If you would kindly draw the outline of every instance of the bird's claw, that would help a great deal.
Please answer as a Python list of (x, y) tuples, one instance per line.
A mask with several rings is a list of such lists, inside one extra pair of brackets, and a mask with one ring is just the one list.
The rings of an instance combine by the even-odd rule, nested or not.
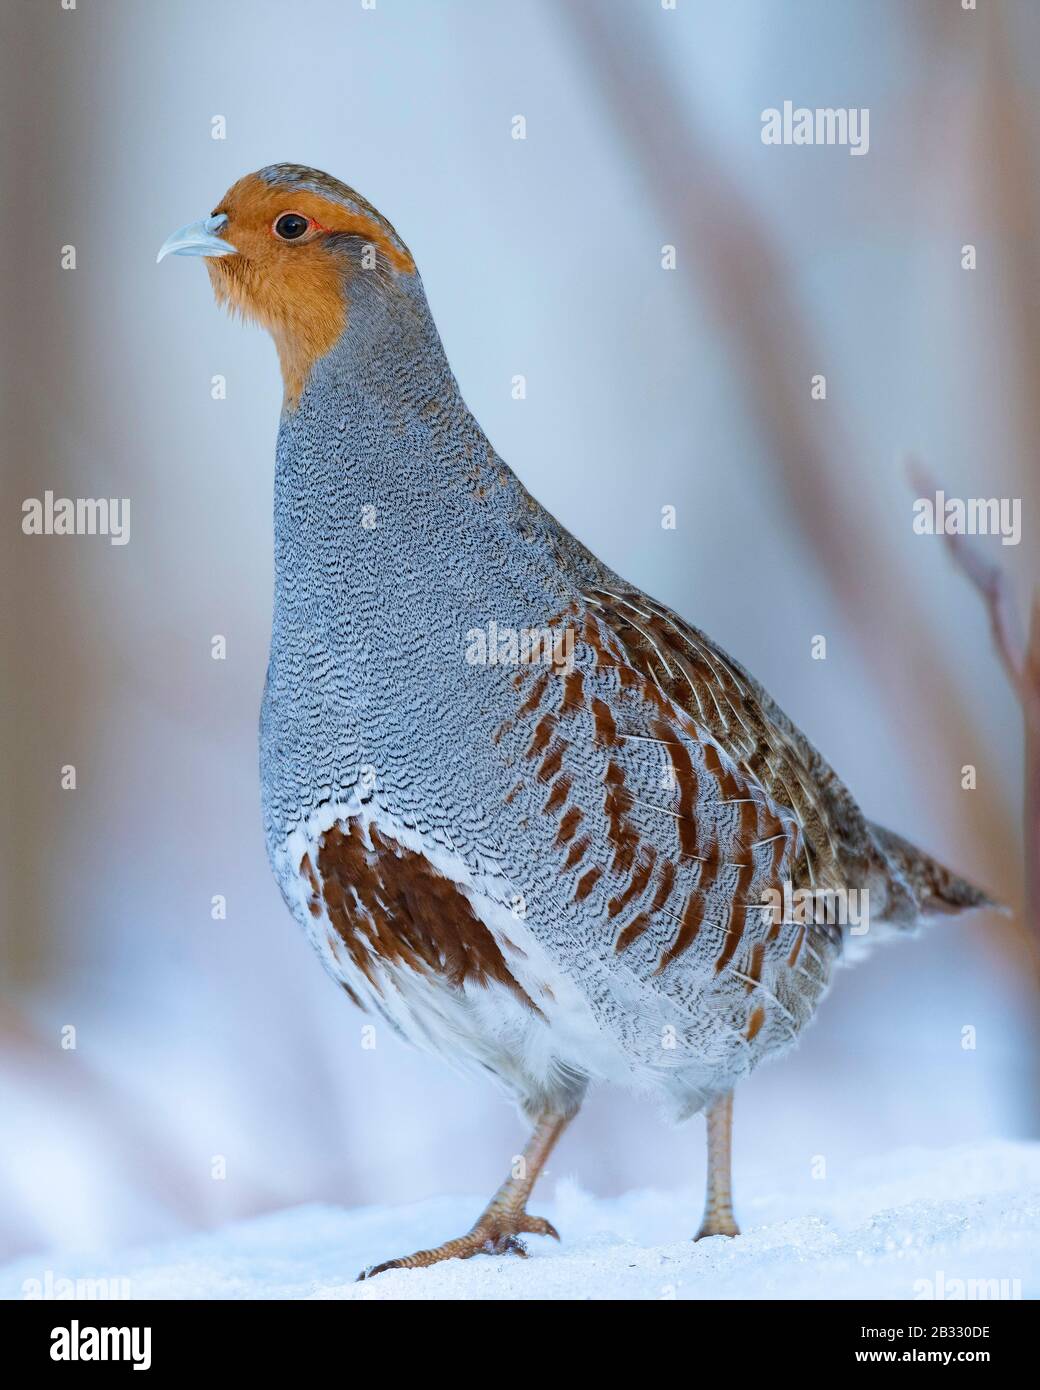
[(526, 1234), (548, 1235), (558, 1241), (560, 1237), (554, 1226), (546, 1219), (521, 1212), (505, 1220), (483, 1219), (464, 1237), (446, 1242), (438, 1247), (368, 1267), (357, 1276), (357, 1282), (369, 1279), (389, 1270), (424, 1268), (445, 1260), (454, 1258), (467, 1259), (479, 1254), (496, 1255), (514, 1255), (521, 1258), (528, 1258), (527, 1244), (519, 1237)]
[(518, 1224), (518, 1229), (525, 1234), (536, 1234), (549, 1236), (559, 1242), (561, 1238), (555, 1227), (545, 1218), (530, 1216), (524, 1213)]

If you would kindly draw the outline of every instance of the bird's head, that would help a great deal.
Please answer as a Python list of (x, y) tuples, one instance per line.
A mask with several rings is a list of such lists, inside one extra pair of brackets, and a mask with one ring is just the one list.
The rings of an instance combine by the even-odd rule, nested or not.
[(325, 173), (302, 166), (281, 163), (243, 177), (230, 188), (210, 216), (177, 230), (161, 247), (156, 261), (170, 254), (203, 256), (218, 300), (270, 330), (279, 352), (288, 406), (297, 400), (312, 366), (336, 344), (346, 328), (353, 285), (359, 275), (374, 275), (383, 286), (415, 272), (413, 259), (390, 223), (356, 192)]

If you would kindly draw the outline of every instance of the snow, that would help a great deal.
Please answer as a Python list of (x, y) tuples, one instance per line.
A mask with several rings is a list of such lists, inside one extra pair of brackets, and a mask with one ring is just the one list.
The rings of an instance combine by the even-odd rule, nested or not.
[(360, 1284), (354, 1279), (360, 1268), (464, 1233), (483, 1204), (478, 1198), (445, 1197), (406, 1207), (347, 1210), (318, 1204), (292, 1208), (204, 1233), (104, 1258), (67, 1252), (23, 1259), (0, 1270), (0, 1297), (25, 1298), (27, 1279), (125, 1279), (132, 1298), (407, 1299), (920, 1298), (957, 1289), (956, 1280), (1006, 1280), (1005, 1295), (1033, 1298), (1040, 1287), (1040, 1144), (995, 1141), (939, 1152), (909, 1150), (862, 1162), (844, 1174), (817, 1180), (804, 1192), (769, 1191), (763, 1174), (757, 1192), (737, 1192), (743, 1235), (692, 1243), (701, 1207), (701, 1193), (644, 1191), (598, 1200), (566, 1178), (532, 1202), (532, 1211), (549, 1217), (561, 1231), (563, 1243), (531, 1236), (528, 1259), (479, 1257), (412, 1271), (391, 1271)]

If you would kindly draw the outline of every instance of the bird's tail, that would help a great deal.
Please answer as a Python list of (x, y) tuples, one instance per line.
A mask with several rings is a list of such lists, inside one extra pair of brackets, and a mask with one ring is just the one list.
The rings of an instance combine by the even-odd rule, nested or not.
[(887, 915), (894, 925), (912, 927), (919, 919), (941, 914), (955, 914), (974, 909), (1001, 907), (999, 903), (978, 887), (951, 871), (922, 850), (897, 834), (872, 822), (870, 829), (892, 879), (890, 897), (893, 910)]

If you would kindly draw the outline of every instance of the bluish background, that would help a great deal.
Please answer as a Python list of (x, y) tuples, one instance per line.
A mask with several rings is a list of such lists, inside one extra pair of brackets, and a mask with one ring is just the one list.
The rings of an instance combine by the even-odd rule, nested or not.
[[(353, 185), (387, 214), (413, 251), (462, 390), (493, 442), (535, 494), (610, 564), (705, 628), (759, 677), (847, 780), (869, 815), (910, 836), (1014, 904), (1017, 915), (945, 923), (842, 974), (796, 1054), (759, 1072), (737, 1097), (737, 1203), (809, 1184), (817, 1155), (832, 1181), (857, 1154), (1038, 1131), (1036, 979), (1020, 913), (1022, 740), (1019, 710), (993, 655), (983, 608), (935, 538), (915, 536), (903, 455), (916, 451), (950, 494), (1023, 498), (1023, 544), (985, 549), (1005, 566), (1022, 605), (1038, 578), (1040, 11), (1027, 1), (877, 0), (873, 3), (659, 0), (321, 0), (78, 0), (8, 0), (1, 21), (6, 342), (2, 583), (5, 622), (0, 1047), (0, 1248), (121, 1244), (309, 1199), (402, 1202), (445, 1191), (491, 1193), (523, 1141), (523, 1124), (498, 1096), (380, 1034), (375, 1051), (361, 1048), (363, 1018), (323, 974), (281, 903), (265, 861), (258, 810), (256, 724), (270, 622), (272, 457), (281, 390), (273, 346), (217, 310), (200, 264), (153, 261), (170, 230), (209, 212), (239, 175), (277, 160), (314, 164)], [(646, 1103), (597, 1092), (550, 1165), (599, 1193), (687, 1185), (704, 1171), (702, 1121), (671, 1130)], [(21, 502), (50, 488), (60, 495), (131, 497), (131, 542), (21, 535)], [(763, 146), (761, 112), (786, 101), (870, 109), (870, 151)], [(76, 764), (77, 790), (60, 790), (59, 767)], [(809, 399), (815, 372), (827, 375), (827, 401)], [(227, 921), (210, 919), (212, 895), (227, 896)], [(966, 242), (977, 245), (978, 269), (960, 268)], [(661, 270), (662, 245), (676, 246), (676, 271)], [(216, 633), (227, 637), (227, 661), (209, 657)], [(810, 658), (814, 635), (827, 636), (827, 660)], [(977, 790), (960, 789), (967, 763), (978, 768)]]

